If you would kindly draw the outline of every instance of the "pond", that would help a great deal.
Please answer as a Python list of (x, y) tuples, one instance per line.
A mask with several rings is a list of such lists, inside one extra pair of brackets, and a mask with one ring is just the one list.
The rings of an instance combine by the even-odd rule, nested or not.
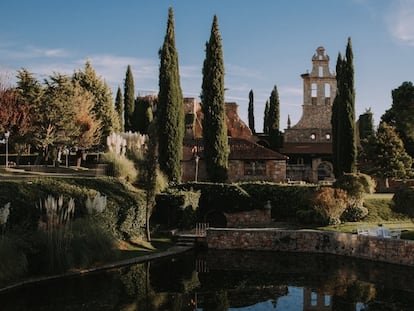
[(248, 310), (326, 311), (413, 310), (414, 302), (414, 268), (385, 264), (334, 256), (294, 253), (230, 251), (189, 252), (188, 253), (102, 272), (35, 284), (0, 294), (0, 310), (34, 311), (65, 310), (97, 310), (148, 311), (163, 310), (186, 311), (201, 310), (205, 311)]

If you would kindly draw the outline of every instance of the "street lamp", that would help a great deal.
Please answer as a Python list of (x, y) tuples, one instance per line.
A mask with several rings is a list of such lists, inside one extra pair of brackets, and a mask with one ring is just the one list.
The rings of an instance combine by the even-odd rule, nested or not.
[(6, 148), (6, 166), (4, 167), (8, 168), (8, 140), (10, 136), (10, 132), (8, 131), (4, 133)]

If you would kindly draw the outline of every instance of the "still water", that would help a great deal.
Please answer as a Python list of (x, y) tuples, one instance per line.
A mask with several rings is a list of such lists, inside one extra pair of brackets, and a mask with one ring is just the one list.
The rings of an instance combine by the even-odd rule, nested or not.
[(189, 252), (181, 255), (98, 273), (55, 281), (49, 281), (0, 294), (0, 310), (38, 311), (61, 310), (77, 310), (168, 311), (225, 311), (229, 310), (248, 311), (284, 310), (291, 311), (398, 311), (414, 309), (414, 269), (396, 265), (383, 264), (334, 256), (269, 252), (214, 251), (210, 250), (202, 253)]

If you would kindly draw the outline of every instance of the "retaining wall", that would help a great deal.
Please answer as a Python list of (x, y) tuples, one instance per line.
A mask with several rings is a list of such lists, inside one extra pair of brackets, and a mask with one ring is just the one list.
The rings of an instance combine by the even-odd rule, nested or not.
[(374, 237), (354, 234), (311, 230), (283, 230), (267, 228), (242, 229), (224, 228), (210, 228), (207, 230), (206, 241), (209, 249), (234, 249), (278, 251), (316, 253), (323, 253), (353, 257), (396, 264), (414, 266), (414, 241), (408, 240)]

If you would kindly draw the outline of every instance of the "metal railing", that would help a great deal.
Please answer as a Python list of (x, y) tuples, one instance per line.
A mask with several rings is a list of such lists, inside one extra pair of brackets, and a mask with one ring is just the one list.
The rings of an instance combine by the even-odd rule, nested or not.
[(209, 227), (209, 223), (197, 223), (196, 225), (195, 232), (196, 236), (206, 236), (206, 231)]

